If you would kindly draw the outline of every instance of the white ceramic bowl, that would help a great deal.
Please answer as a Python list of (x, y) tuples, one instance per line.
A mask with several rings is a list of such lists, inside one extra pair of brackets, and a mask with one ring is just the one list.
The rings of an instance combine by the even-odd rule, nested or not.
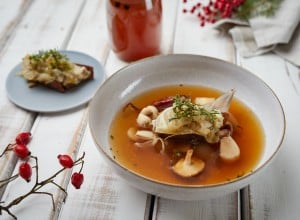
[[(97, 91), (90, 104), (89, 115), (89, 124), (94, 141), (98, 149), (115, 172), (133, 186), (145, 192), (171, 199), (186, 200), (199, 200), (212, 198), (236, 191), (250, 183), (256, 177), (269, 165), (278, 151), (281, 145), (285, 131), (285, 116), (281, 105), (278, 99), (271, 89), (260, 79), (253, 74), (235, 65), (219, 60), (207, 57), (192, 55), (168, 55), (149, 58), (133, 63), (118, 71), (113, 76), (106, 80), (102, 86)], [(185, 84), (200, 85), (217, 89), (225, 92), (232, 88), (236, 89), (235, 97), (241, 100), (256, 113), (258, 118), (261, 122), (265, 135), (265, 148), (264, 153), (257, 167), (250, 173), (233, 181), (224, 183), (206, 186), (176, 186), (151, 180), (146, 177), (141, 176), (129, 170), (114, 160), (109, 143), (109, 128), (112, 120), (115, 116), (116, 112), (126, 104), (134, 97), (141, 93), (150, 89), (167, 85), (176, 85), (179, 84)]]

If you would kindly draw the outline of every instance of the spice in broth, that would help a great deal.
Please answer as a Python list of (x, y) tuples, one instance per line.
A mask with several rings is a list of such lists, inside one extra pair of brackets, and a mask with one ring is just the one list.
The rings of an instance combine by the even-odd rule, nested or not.
[[(197, 97), (210, 97), (206, 100), (215, 99), (223, 95), (220, 91), (206, 87), (187, 85), (175, 85), (158, 88), (142, 93), (133, 99), (117, 113), (110, 127), (110, 142), (115, 159), (121, 164), (134, 172), (151, 179), (162, 182), (178, 185), (201, 185), (216, 184), (233, 180), (242, 176), (250, 172), (255, 168), (263, 154), (264, 146), (264, 135), (262, 127), (255, 114), (240, 100), (234, 97), (230, 103), (229, 113), (234, 116), (234, 121), (238, 123), (234, 125), (234, 131), (229, 135), (238, 146), (237, 157), (228, 158), (221, 156), (220, 149), (220, 141), (223, 136), (219, 136), (226, 125), (221, 125), (220, 131), (213, 133), (213, 129), (210, 126), (211, 132), (215, 135), (199, 135), (194, 133), (183, 135), (172, 135), (152, 132), (159, 128), (154, 125), (158, 126), (159, 116), (148, 115), (154, 118), (150, 123), (155, 123), (151, 126), (147, 125), (141, 127), (137, 121), (141, 110), (149, 105), (158, 108), (158, 115), (162, 114), (170, 103), (174, 106), (179, 104), (175, 97), (184, 102), (183, 109), (200, 107), (192, 102)], [(209, 123), (216, 124), (219, 118), (226, 115), (222, 113), (220, 114), (215, 110), (204, 110), (201, 108), (201, 116), (187, 116), (190, 114), (195, 114), (194, 110), (188, 113), (184, 111), (185, 115), (179, 115), (174, 113), (175, 117), (167, 122), (179, 120), (176, 117), (206, 117)], [(181, 173), (176, 169), (186, 163), (185, 159), (192, 159), (191, 165), (199, 161), (196, 173), (192, 168), (191, 173)], [(132, 129), (135, 131), (141, 131), (142, 141), (138, 138), (128, 136), (128, 132)], [(224, 136), (229, 137), (226, 131)]]

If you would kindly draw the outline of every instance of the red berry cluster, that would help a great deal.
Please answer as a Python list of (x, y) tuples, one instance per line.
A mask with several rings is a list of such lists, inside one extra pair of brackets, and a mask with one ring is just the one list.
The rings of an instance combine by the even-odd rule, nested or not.
[[(38, 169), (38, 158), (32, 155), (27, 146), (31, 139), (31, 132), (23, 132), (18, 134), (16, 138), (14, 143), (8, 144), (4, 151), (0, 154), (0, 158), (8, 152), (12, 151), (21, 161), (18, 168), (18, 173), (6, 179), (0, 181), (0, 188), (19, 177), (19, 176), (29, 182), (31, 179), (32, 174), (32, 170), (35, 169), (36, 173), (35, 178), (35, 182), (29, 192), (26, 193), (14, 199), (6, 204), (2, 201), (0, 201), (0, 216), (4, 212), (6, 212), (15, 219), (18, 218), (9, 210), (14, 206), (18, 204), (29, 196), (36, 193), (43, 194), (51, 197), (52, 201), (53, 208), (54, 210), (54, 197), (51, 193), (47, 192), (40, 191), (41, 188), (48, 184), (53, 184), (66, 194), (64, 195), (67, 196), (67, 191), (62, 187), (58, 184), (54, 182), (56, 176), (63, 172), (67, 169), (72, 168), (79, 165), (81, 166), (79, 172), (75, 172), (72, 174), (71, 181), (72, 185), (77, 189), (79, 189), (84, 181), (84, 177), (81, 172), (83, 167), (85, 153), (75, 161), (67, 154), (59, 155), (57, 157), (59, 163), (63, 166), (58, 171), (49, 177), (43, 180), (39, 180)], [(34, 164), (33, 166), (30, 164)]]
[(28, 157), (29, 157), (31, 153), (28, 148), (27, 145), (29, 142), (31, 138), (31, 133), (29, 132), (21, 132), (23, 133), (19, 133), (15, 139), (15, 143), (16, 142), (13, 146), (13, 150), (16, 156), (20, 158), (18, 159), (25, 160), (19, 166), (19, 175), (28, 182), (30, 181), (32, 173), (32, 169), (29, 163), (28, 162)]
[[(83, 174), (82, 174), (79, 172), (75, 172), (72, 174), (71, 181), (72, 185), (77, 189), (79, 189), (81, 186), (83, 182), (84, 178)], [(74, 165), (74, 163), (72, 159), (69, 155), (58, 155), (58, 159), (60, 164), (65, 168), (72, 168)]]
[(210, 0), (205, 3), (202, 2), (204, 1), (196, 1), (191, 0), (191, 2), (188, 1), (190, 0), (183, 0), (183, 3), (187, 5), (189, 7), (183, 9), (183, 13), (189, 13), (194, 14), (198, 17), (200, 21), (200, 25), (203, 26), (207, 23), (214, 23), (218, 20), (224, 18), (228, 18), (232, 17), (233, 13), (237, 10), (239, 6), (243, 4), (246, 0)]
[[(32, 174), (32, 168), (29, 162), (30, 157), (31, 153), (28, 148), (27, 145), (31, 139), (31, 133), (29, 132), (21, 132), (23, 133), (19, 133), (15, 139), (15, 143), (13, 144), (9, 144), (4, 152), (0, 157), (7, 151), (8, 151), (12, 150), (17, 157), (24, 162), (20, 163), (18, 172), (20, 176), (28, 182), (30, 181)], [(71, 168), (74, 166), (74, 162), (72, 158), (68, 155), (58, 155), (58, 159), (60, 164), (65, 168)], [(77, 189), (79, 189), (84, 180), (83, 174), (75, 172), (72, 176), (72, 185)]]

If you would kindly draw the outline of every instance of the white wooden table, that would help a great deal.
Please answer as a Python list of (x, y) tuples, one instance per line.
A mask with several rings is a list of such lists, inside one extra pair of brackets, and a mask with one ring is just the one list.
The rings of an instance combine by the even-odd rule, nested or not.
[[(5, 88), (5, 82), (9, 72), (21, 59), (26, 53), (35, 52), (41, 49), (54, 48), (81, 51), (94, 57), (104, 66), (107, 76), (112, 75), (115, 71), (128, 64), (120, 61), (110, 49), (106, 29), (105, 0), (0, 0), (0, 151), (21, 131), (30, 131), (34, 137), (30, 143), (30, 149), (39, 159), (40, 175), (46, 177), (60, 168), (55, 156), (62, 153), (68, 153), (74, 156), (86, 152), (84, 168), (85, 181), (80, 190), (76, 190), (69, 184), (70, 172), (58, 177), (57, 182), (66, 188), (68, 196), (64, 204), (62, 192), (51, 186), (46, 189), (54, 195), (56, 210), (52, 209), (51, 200), (46, 196), (35, 195), (28, 198), (11, 210), (20, 219), (150, 219), (157, 220), (222, 219), (299, 219), (300, 179), (299, 159), (300, 155), (299, 139), (300, 110), (300, 69), (271, 53), (261, 56), (246, 59), (238, 56), (229, 36), (209, 27), (201, 28), (197, 20), (182, 13), (181, 0), (164, 0), (163, 41), (163, 54), (177, 53), (198, 54), (219, 58), (239, 65), (251, 71), (265, 81), (279, 97), (285, 111), (287, 123), (286, 135), (279, 155), (262, 177), (253, 184), (240, 191), (218, 199), (188, 202), (169, 200), (148, 195), (129, 186), (110, 170), (100, 156), (92, 140), (87, 122), (88, 105), (61, 113), (43, 114), (29, 112), (17, 107), (8, 100)], [(0, 194), (1, 201), (8, 201), (25, 192), (28, 186), (22, 180), (15, 180)], [(6, 156), (0, 159), (0, 180), (17, 172), (16, 159), (12, 156)], [(0, 219), (12, 219), (4, 211)]]

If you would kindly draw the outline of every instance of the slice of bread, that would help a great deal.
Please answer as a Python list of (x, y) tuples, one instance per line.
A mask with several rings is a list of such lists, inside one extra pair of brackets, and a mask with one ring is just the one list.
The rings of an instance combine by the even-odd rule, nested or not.
[(24, 77), (27, 81), (30, 88), (38, 85), (42, 85), (60, 92), (64, 92), (74, 87), (81, 85), (82, 83), (93, 79), (94, 77), (93, 67), (82, 64), (73, 63), (64, 55), (55, 50), (50, 50), (46, 51), (40, 51), (38, 54), (28, 55), (25, 56), (22, 61), (22, 69), (20, 75)]
[(67, 82), (60, 82), (56, 80), (53, 81), (45, 85), (50, 88), (60, 92), (65, 92), (65, 91), (77, 86), (85, 82), (93, 79), (94, 77), (93, 67), (85, 65), (78, 64), (74, 64), (77, 66), (86, 68), (83, 70), (87, 72), (84, 74), (88, 74), (89, 75), (85, 78), (80, 80), (75, 83)]

